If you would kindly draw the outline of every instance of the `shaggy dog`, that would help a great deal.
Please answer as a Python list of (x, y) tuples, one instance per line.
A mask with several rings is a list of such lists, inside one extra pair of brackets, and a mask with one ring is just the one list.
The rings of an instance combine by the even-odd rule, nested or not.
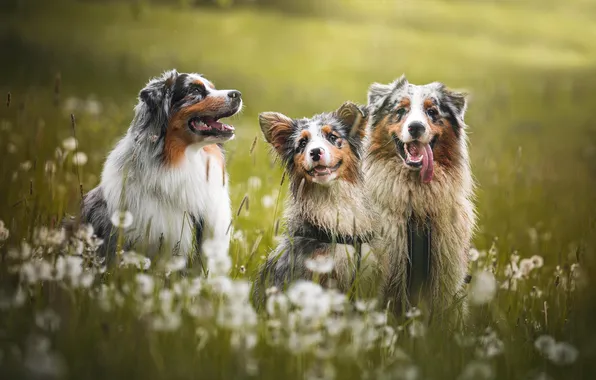
[[(287, 232), (262, 268), (254, 288), (254, 299), (257, 306), (263, 304), (264, 288), (274, 286), (281, 290), (289, 283), (297, 279), (313, 279), (313, 271), (325, 271), (318, 279), (323, 285), (328, 285), (330, 280), (342, 291), (348, 291), (356, 278), (356, 271), (366, 272), (364, 261), (368, 256), (368, 241), (373, 229), (370, 208), (364, 195), (364, 186), (361, 170), (362, 141), (366, 128), (365, 112), (355, 104), (348, 102), (332, 113), (323, 113), (308, 119), (291, 119), (281, 114), (270, 112), (260, 114), (259, 121), (264, 135), (282, 161), (290, 181), (290, 195), (285, 214)], [(324, 266), (325, 261), (333, 263), (333, 270), (329, 273), (321, 268), (315, 268), (318, 262)]]
[[(81, 222), (91, 224), (98, 236), (104, 240), (103, 254), (113, 255), (119, 240), (125, 250), (136, 249), (153, 256), (163, 248), (179, 254), (191, 254), (199, 251), (202, 239), (215, 239), (227, 250), (229, 244), (228, 227), (231, 221), (231, 210), (223, 152), (219, 144), (234, 138), (234, 128), (217, 120), (239, 113), (242, 106), (241, 93), (235, 90), (217, 90), (211, 82), (199, 74), (183, 74), (173, 70), (153, 79), (141, 90), (133, 121), (125, 136), (120, 140), (105, 162), (100, 184), (84, 196)], [(132, 227), (116, 228), (121, 210), (125, 210), (132, 215)]]
[(367, 152), (363, 167), (371, 201), (384, 228), (372, 244), (375, 253), (380, 253), (378, 258), (384, 277), (383, 297), (387, 301), (398, 315), (414, 305), (430, 309), (436, 315), (452, 306), (464, 306), (455, 310), (465, 311), (465, 305), (461, 297), (468, 264), (468, 253), (475, 224), (475, 213), (473, 203), (473, 180), (470, 167), (464, 118), (467, 105), (466, 94), (450, 90), (440, 83), (435, 82), (425, 85), (412, 85), (403, 76), (389, 85), (374, 83), (368, 91), (368, 106), (369, 116)]

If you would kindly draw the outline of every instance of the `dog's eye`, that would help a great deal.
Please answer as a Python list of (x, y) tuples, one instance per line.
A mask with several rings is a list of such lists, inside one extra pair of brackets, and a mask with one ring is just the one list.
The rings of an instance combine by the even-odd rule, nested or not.
[(334, 134), (330, 134), (328, 137), (328, 138), (331, 143), (335, 143), (337, 141), (338, 137), (335, 135)]
[(406, 113), (406, 109), (403, 107), (399, 108), (398, 108), (396, 112), (397, 112), (397, 113), (400, 117), (404, 115)]
[(429, 108), (426, 112), (429, 117), (434, 118), (438, 115), (438, 111), (434, 108)]
[(306, 147), (307, 144), (307, 140), (305, 139), (301, 139), (298, 146), (299, 149), (302, 150)]

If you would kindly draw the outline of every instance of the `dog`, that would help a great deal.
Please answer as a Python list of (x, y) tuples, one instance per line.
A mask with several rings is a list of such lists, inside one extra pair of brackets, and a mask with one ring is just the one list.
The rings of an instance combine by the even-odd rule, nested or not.
[(448, 89), (444, 84), (437, 82), (424, 85), (412, 84), (403, 76), (389, 84), (372, 83), (368, 92), (369, 123), (367, 129), (367, 145), (363, 169), (375, 212), (384, 227), (372, 243), (373, 251), (377, 254), (384, 280), (382, 298), (393, 305), (394, 312), (399, 315), (414, 305), (438, 315), (455, 305), (459, 311), (465, 314), (466, 306), (462, 299), (468, 264), (468, 254), (475, 225), (474, 184), (471, 171), (464, 117), (468, 103), (466, 93)]
[(266, 140), (281, 160), (289, 180), (290, 196), (285, 210), (286, 232), (277, 248), (271, 254), (261, 269), (253, 289), (255, 304), (258, 309), (264, 302), (264, 290), (272, 285), (281, 290), (290, 283), (298, 279), (312, 280), (314, 273), (308, 267), (308, 259), (325, 259), (333, 261), (333, 271), (320, 274), (318, 281), (324, 286), (335, 286), (345, 292), (353, 285), (359, 265), (362, 273), (366, 272), (364, 262), (369, 256), (367, 246), (373, 230), (373, 220), (365, 194), (361, 165), (363, 139), (366, 129), (366, 114), (364, 108), (348, 101), (333, 112), (319, 114), (310, 118), (292, 119), (280, 113), (268, 112), (259, 114), (259, 123)]
[[(243, 104), (240, 91), (234, 90), (217, 90), (211, 81), (197, 73), (179, 73), (172, 69), (153, 79), (140, 91), (132, 122), (126, 134), (117, 144), (105, 161), (100, 184), (83, 197), (81, 221), (92, 225), (96, 234), (105, 241), (101, 253), (111, 258), (118, 245), (125, 250), (135, 249), (152, 256), (165, 249), (192, 257), (200, 251), (202, 239), (215, 239), (226, 252), (229, 247), (229, 226), (232, 216), (222, 144), (234, 138), (234, 128), (218, 120), (238, 114)], [(119, 226), (119, 214), (122, 210), (132, 214), (132, 226)]]

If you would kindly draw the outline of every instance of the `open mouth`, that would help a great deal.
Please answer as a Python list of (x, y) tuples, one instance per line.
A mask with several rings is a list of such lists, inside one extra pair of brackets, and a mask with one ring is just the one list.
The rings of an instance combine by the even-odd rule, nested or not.
[(220, 118), (226, 117), (229, 115), (224, 115), (219, 118), (209, 117), (194, 117), (189, 120), (189, 126), (192, 131), (200, 135), (206, 136), (225, 137), (229, 137), (233, 136), (235, 130), (233, 126), (223, 123), (219, 122)]
[(431, 182), (434, 174), (434, 167), (433, 149), (438, 137), (436, 135), (429, 144), (424, 144), (419, 141), (413, 141), (405, 143), (400, 140), (394, 134), (393, 138), (399, 155), (410, 170), (420, 171), (420, 177), (423, 183), (427, 183)]
[(323, 177), (328, 176), (335, 172), (341, 165), (342, 164), (342, 160), (340, 160), (335, 166), (331, 167), (322, 165), (318, 165), (316, 166), (312, 169), (306, 172), (311, 176), (316, 177)]

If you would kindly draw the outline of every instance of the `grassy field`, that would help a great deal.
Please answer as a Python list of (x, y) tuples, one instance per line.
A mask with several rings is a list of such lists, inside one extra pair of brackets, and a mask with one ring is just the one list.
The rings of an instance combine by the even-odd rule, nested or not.
[[(0, 108), (0, 259), (0, 371), (8, 378), (327, 378), (581, 379), (595, 375), (596, 328), (592, 325), (596, 296), (590, 282), (594, 275), (596, 176), (596, 134), (592, 113), (596, 83), (596, 11), (589, 2), (576, 1), (562, 6), (554, 2), (401, 1), (349, 2), (328, 17), (293, 16), (248, 8), (223, 10), (146, 7), (136, 16), (129, 5), (63, 1), (50, 2), (22, 1), (19, 10), (0, 15), (0, 91), (11, 96)], [(306, 285), (278, 298), (277, 309), (257, 317), (245, 297), (256, 268), (275, 243), (274, 231), (283, 207), (285, 185), (280, 185), (282, 174), (269, 155), (255, 120), (259, 112), (273, 110), (297, 117), (333, 109), (347, 99), (363, 103), (370, 82), (387, 82), (404, 73), (415, 83), (438, 80), (473, 93), (468, 115), (473, 168), (478, 184), (479, 229), (474, 242), (480, 257), (470, 269), (494, 274), (499, 288), (491, 302), (473, 308), (469, 325), (463, 331), (446, 331), (439, 326), (424, 327), (415, 315), (400, 321), (386, 320), (382, 308), (361, 303), (352, 311), (338, 294)], [(239, 137), (228, 146), (232, 201), (236, 210), (246, 195), (250, 201), (235, 217), (231, 272), (219, 277), (191, 279), (174, 271), (177, 263), (155, 258), (147, 270), (139, 257), (128, 255), (129, 267), (105, 269), (92, 258), (93, 240), (84, 231), (65, 253), (56, 248), (59, 232), (48, 232), (65, 213), (76, 214), (81, 192), (96, 186), (104, 157), (131, 120), (135, 97), (149, 77), (171, 68), (203, 73), (220, 87), (241, 89), (247, 108), (234, 122)], [(67, 150), (73, 130), (70, 114), (75, 114), (76, 152)], [(478, 292), (487, 283), (479, 282), (470, 286)]]

